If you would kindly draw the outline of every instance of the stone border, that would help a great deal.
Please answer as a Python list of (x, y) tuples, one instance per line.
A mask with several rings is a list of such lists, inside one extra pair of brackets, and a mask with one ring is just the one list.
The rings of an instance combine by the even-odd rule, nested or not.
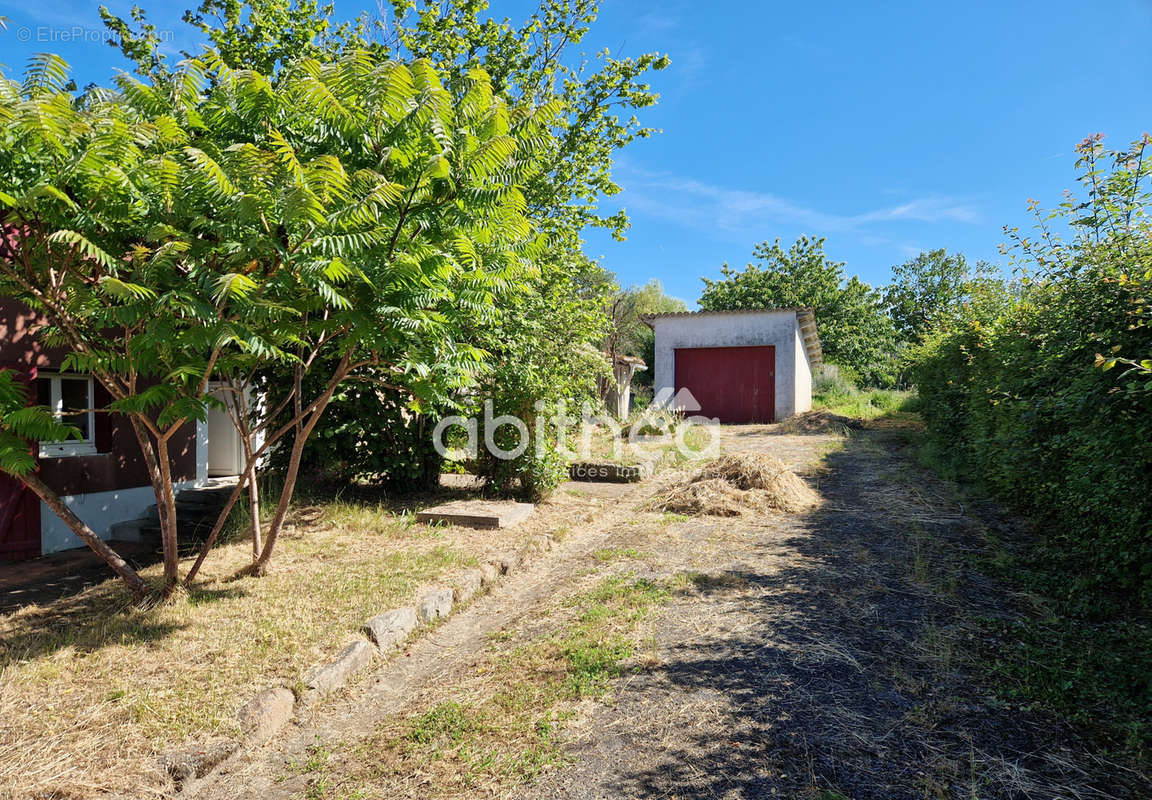
[(258, 693), (241, 706), (238, 713), (242, 734), (240, 738), (217, 737), (193, 746), (168, 751), (161, 758), (162, 766), (174, 781), (178, 792), (185, 781), (204, 776), (245, 747), (261, 747), (292, 721), (298, 709), (308, 707), (348, 684), (351, 679), (376, 661), (391, 654), (419, 630), (434, 626), (482, 592), (489, 591), (505, 576), (522, 568), (537, 556), (552, 549), (553, 538), (545, 533), (534, 537), (520, 550), (496, 556), (481, 566), (467, 571), (455, 587), (434, 587), (420, 595), (415, 605), (388, 610), (366, 621), (361, 628), (362, 637), (351, 641), (332, 662), (308, 669), (303, 677), (304, 691), (298, 695), (285, 686), (269, 687)]

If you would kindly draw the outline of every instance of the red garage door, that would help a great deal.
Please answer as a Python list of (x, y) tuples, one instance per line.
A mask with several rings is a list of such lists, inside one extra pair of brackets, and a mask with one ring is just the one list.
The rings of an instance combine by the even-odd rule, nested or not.
[(740, 347), (679, 348), (675, 350), (675, 390), (688, 389), (701, 407), (699, 414), (708, 417), (714, 417), (725, 423), (765, 423), (774, 421), (775, 367), (775, 351), (773, 346)]

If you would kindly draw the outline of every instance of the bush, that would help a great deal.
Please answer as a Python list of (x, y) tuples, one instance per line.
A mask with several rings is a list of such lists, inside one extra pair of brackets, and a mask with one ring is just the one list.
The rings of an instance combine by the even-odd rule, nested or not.
[[(322, 487), (364, 482), (399, 492), (420, 491), (437, 488), (443, 459), (436, 451), (431, 435), (436, 423), (436, 416), (415, 413), (407, 407), (408, 396), (394, 390), (383, 390), (371, 383), (355, 382), (346, 384), (339, 389), (304, 448), (299, 476), (304, 483)], [(288, 457), (288, 446), (272, 449), (268, 465), (273, 473), (282, 473)]]
[(829, 402), (851, 398), (859, 395), (860, 391), (851, 376), (851, 371), (844, 368), (833, 371), (822, 371), (813, 378), (813, 394)]
[(1038, 519), (1038, 553), (1050, 562), (1047, 568), (1061, 575), (1051, 585), (1083, 611), (1152, 598), (1152, 448), (1152, 399), (1135, 376), (1106, 372), (1092, 366), (1103, 336), (1112, 345), (1136, 344), (1127, 328), (1127, 308), (1134, 299), (1124, 286), (1097, 273), (1031, 289), (1024, 300), (993, 321), (977, 321), (931, 338), (923, 345), (914, 373), (933, 450), (955, 475), (981, 483)]
[[(567, 477), (567, 464), (559, 449), (555, 430), (550, 424), (537, 425), (537, 420), (549, 420), (562, 408), (571, 416), (585, 404), (599, 405), (598, 380), (609, 375), (608, 362), (597, 346), (609, 325), (604, 311), (607, 288), (598, 265), (581, 257), (576, 265), (562, 270), (563, 262), (545, 263), (537, 291), (506, 310), (498, 324), (484, 329), (482, 342), (492, 355), (492, 366), (482, 381), (471, 412), (478, 417), (483, 400), (492, 401), (494, 418), (508, 414), (524, 422), (529, 435), (528, 446), (521, 455), (508, 461), (495, 456), (483, 446), (483, 429), (477, 469), (490, 493), (538, 502)], [(493, 431), (493, 440), (507, 452), (519, 444), (520, 432), (506, 424)]]
[[(537, 433), (530, 428), (529, 443), (522, 455), (512, 459), (502, 459), (489, 452), (483, 445), (484, 430), (480, 430), (481, 444), (476, 467), (477, 474), (485, 479), (487, 487), (492, 493), (503, 496), (511, 496), (527, 502), (537, 502), (543, 499), (568, 476), (568, 462), (559, 451), (557, 443), (551, 435), (546, 432), (544, 440), (537, 439)], [(501, 449), (511, 450), (519, 444), (519, 433), (510, 426), (502, 426), (492, 432), (493, 439)]]
[(1133, 607), (1147, 608), (1152, 596), (1152, 383), (1138, 366), (1111, 370), (1102, 353), (1143, 353), (1148, 351), (1147, 302), (1148, 276), (1152, 275), (1152, 229), (1142, 205), (1149, 199), (1139, 186), (1149, 171), (1142, 153), (1148, 140), (1114, 156), (1115, 173), (1104, 177), (1098, 138), (1081, 143), (1083, 180), (1090, 188), (1090, 202), (1078, 203), (1071, 196), (1056, 216), (1066, 216), (1076, 238), (1066, 244), (1052, 236), (1047, 216), (1041, 217), (1041, 235), (1035, 242), (1013, 231), (1018, 261), (1033, 270), (1016, 293), (984, 298), (970, 306), (965, 321), (928, 337), (912, 354), (912, 369), (935, 457), (956, 474), (979, 482), (1036, 518), (1037, 575), (1050, 593), (1062, 599), (1067, 613), (1097, 617)]

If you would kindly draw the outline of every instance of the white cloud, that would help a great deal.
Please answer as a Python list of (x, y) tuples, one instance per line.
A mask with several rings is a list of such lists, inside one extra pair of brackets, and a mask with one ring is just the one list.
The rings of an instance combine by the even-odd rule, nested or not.
[(663, 172), (649, 172), (625, 163), (619, 166), (615, 177), (625, 190), (621, 198), (627, 208), (691, 227), (731, 233), (763, 233), (765, 228), (780, 224), (798, 226), (817, 236), (829, 233), (856, 233), (876, 244), (885, 238), (875, 230), (890, 223), (911, 222), (935, 223), (950, 222), (973, 224), (980, 221), (979, 211), (972, 205), (944, 195), (931, 194), (913, 198), (904, 202), (851, 214), (840, 214), (823, 211), (768, 192), (741, 189), (712, 184)]

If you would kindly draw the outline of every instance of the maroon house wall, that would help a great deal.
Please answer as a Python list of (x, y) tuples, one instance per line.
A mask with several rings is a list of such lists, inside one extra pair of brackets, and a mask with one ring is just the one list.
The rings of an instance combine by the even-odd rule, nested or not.
[[(150, 485), (144, 460), (130, 422), (120, 414), (96, 413), (94, 428), (96, 455), (40, 458), (40, 476), (56, 493), (68, 495), (132, 488)], [(45, 347), (36, 339), (35, 332), (44, 321), (26, 307), (10, 298), (0, 297), (0, 367), (15, 370), (31, 379), (41, 370), (57, 370), (66, 355), (66, 350)], [(11, 478), (0, 475), (0, 559), (30, 556), (5, 556), (5, 550), (27, 552), (31, 528), (35, 528), (36, 552), (31, 555), (39, 555), (39, 501), (35, 498), (36, 519), (32, 520), (28, 513), (15, 514), (16, 503), (29, 503), (26, 492), (16, 492)], [(173, 479), (177, 481), (194, 480), (196, 471), (195, 444), (195, 423), (184, 426), (171, 440)], [(103, 386), (96, 382), (94, 389), (95, 407), (105, 407), (110, 398)]]

